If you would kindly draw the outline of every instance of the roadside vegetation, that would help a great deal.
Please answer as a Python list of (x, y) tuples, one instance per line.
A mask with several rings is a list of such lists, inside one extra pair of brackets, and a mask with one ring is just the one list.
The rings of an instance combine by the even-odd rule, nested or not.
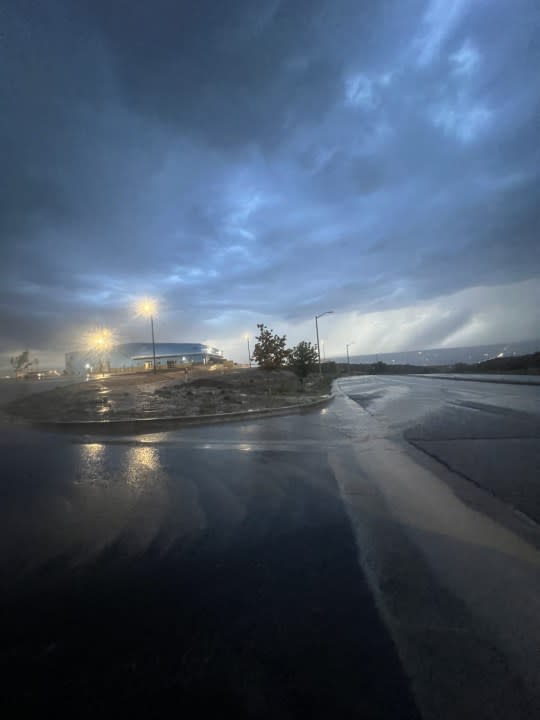
[(339, 373), (350, 371), (355, 374), (419, 374), (442, 373), (483, 373), (536, 375), (540, 374), (540, 352), (528, 355), (494, 358), (474, 364), (458, 363), (450, 365), (422, 366), (403, 364), (387, 364), (381, 361), (374, 363), (351, 363), (349, 367), (344, 363), (338, 364), (337, 369)]
[(258, 324), (259, 335), (255, 337), (257, 341), (254, 349), (252, 358), (262, 370), (273, 371), (289, 368), (300, 380), (300, 392), (304, 387), (304, 380), (318, 369), (318, 355), (317, 348), (307, 341), (301, 341), (298, 345), (291, 348), (286, 348), (286, 335), (280, 336), (263, 324)]
[(20, 375), (22, 373), (28, 373), (32, 371), (36, 371), (40, 361), (36, 358), (30, 360), (29, 351), (25, 350), (18, 355), (10, 358), (10, 364), (14, 371), (16, 376)]

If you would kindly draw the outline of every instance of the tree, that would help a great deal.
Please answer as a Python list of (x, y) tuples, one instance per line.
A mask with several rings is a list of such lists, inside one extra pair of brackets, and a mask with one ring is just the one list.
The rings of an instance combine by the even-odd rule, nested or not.
[(298, 345), (293, 348), (288, 357), (288, 363), (291, 368), (302, 381), (308, 374), (316, 369), (318, 361), (318, 356), (316, 348), (309, 342), (305, 341), (301, 341)]
[(39, 360), (36, 358), (30, 362), (29, 357), (29, 351), (26, 350), (19, 355), (14, 357), (10, 358), (10, 363), (16, 373), (21, 370), (30, 370), (33, 366), (37, 366), (39, 364)]
[(20, 355), (10, 358), (10, 364), (16, 371), (22, 369), (26, 368), (29, 364), (29, 351), (27, 350), (21, 353)]
[(286, 347), (286, 336), (280, 336), (274, 333), (273, 329), (269, 329), (263, 324), (258, 324), (259, 334), (256, 338), (257, 341), (252, 354), (253, 358), (261, 368), (268, 370), (273, 370), (281, 368), (285, 365), (290, 352)]

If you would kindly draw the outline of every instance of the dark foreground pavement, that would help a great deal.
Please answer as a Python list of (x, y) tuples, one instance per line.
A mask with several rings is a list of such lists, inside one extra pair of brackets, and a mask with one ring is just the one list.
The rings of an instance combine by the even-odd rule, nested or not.
[[(326, 462), (326, 450), (313, 443), (280, 446), (279, 439), (254, 447), (233, 439), (272, 435), (272, 429), (256, 423), (191, 433), (192, 439), (166, 437), (156, 444), (127, 440), (114, 443), (90, 443), (65, 436), (4, 433), (1, 519), (2, 547), (2, 641), (1, 670), (4, 707), (11, 717), (24, 711), (69, 710), (81, 717), (107, 711), (144, 712), (147, 717), (163, 717), (167, 709), (194, 717), (206, 712), (219, 717), (416, 717), (405, 677), (357, 561), (355, 541), (335, 482)], [(273, 421), (274, 438), (284, 438), (301, 418)]]
[[(540, 635), (538, 529), (531, 520), (538, 491), (532, 477), (530, 454), (524, 461), (520, 495), (524, 515), (515, 511), (503, 439), (478, 413), (514, 424), (519, 415), (534, 440), (534, 388), (478, 390), (451, 381), (363, 379), (340, 382), (340, 394), (329, 408), (310, 414), (132, 437), (98, 438), (37, 432), (5, 425), (1, 433), (0, 538), (2, 708), (7, 717), (67, 710), (82, 717), (109, 710), (161, 718), (170, 711), (190, 717), (207, 712), (223, 717), (284, 718), (508, 718), (512, 720), (534, 717), (540, 707), (537, 654)], [(484, 473), (485, 450), (477, 450), (474, 478), (447, 468), (464, 454), (449, 450), (448, 431), (459, 426), (460, 438), (477, 431), (479, 421), (501, 462)], [(446, 432), (446, 466), (418, 444), (439, 442)], [(481, 404), (500, 408), (499, 414), (477, 408)], [(402, 438), (410, 433), (414, 446)]]

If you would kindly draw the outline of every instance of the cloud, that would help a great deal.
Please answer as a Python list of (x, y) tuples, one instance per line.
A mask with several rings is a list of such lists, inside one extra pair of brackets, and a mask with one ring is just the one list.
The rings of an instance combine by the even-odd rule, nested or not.
[(444, 105), (438, 108), (433, 115), (433, 122), (436, 127), (442, 128), (445, 133), (449, 135), (455, 135), (460, 141), (467, 142), (475, 140), (482, 131), (488, 127), (492, 116), (491, 111), (487, 108), (480, 105), (468, 107), (463, 103), (460, 103), (455, 107)]
[(421, 21), (421, 30), (415, 41), (418, 53), (417, 60), (419, 65), (424, 66), (436, 59), (442, 47), (450, 34), (455, 28), (462, 14), (467, 9), (467, 0), (430, 0)]
[(347, 103), (353, 106), (360, 106), (366, 109), (371, 109), (374, 107), (373, 86), (372, 82), (365, 76), (361, 74), (357, 74), (345, 80), (345, 91)]
[(450, 55), (449, 59), (455, 74), (469, 76), (476, 70), (480, 60), (480, 55), (478, 51), (471, 42), (468, 40), (463, 43), (459, 50)]
[[(539, 279), (540, 144), (537, 117), (538, 81), (532, 4), (442, 2), (382, 3), (278, 2), (133, 2), (128, 18), (121, 6), (96, 0), (74, 4), (58, 0), (44, 7), (14, 2), (5, 13), (3, 108), (0, 137), (3, 166), (0, 193), (0, 353), (24, 348), (66, 351), (86, 324), (115, 325), (125, 340), (137, 339), (141, 329), (128, 310), (137, 294), (161, 297), (160, 333), (169, 340), (218, 338), (222, 344), (264, 321), (292, 332), (322, 308), (331, 307), (339, 314), (395, 313), (478, 287), (516, 286)], [(374, 343), (443, 341), (469, 326), (471, 313), (465, 306), (446, 314), (440, 306), (440, 315), (410, 327), (404, 334), (368, 335)], [(506, 338), (506, 315), (500, 312), (498, 323), (486, 325), (493, 341)], [(489, 307), (490, 295), (480, 294), (476, 301)]]

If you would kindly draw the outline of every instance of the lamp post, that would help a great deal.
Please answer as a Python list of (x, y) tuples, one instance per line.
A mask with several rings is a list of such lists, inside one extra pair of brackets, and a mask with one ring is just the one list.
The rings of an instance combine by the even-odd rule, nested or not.
[(355, 343), (353, 341), (352, 343), (348, 343), (346, 346), (347, 360), (348, 369), (348, 373), (350, 373), (350, 366), (349, 347), (351, 346)]
[(86, 333), (84, 341), (86, 349), (92, 358), (99, 361), (99, 370), (104, 377), (105, 371), (105, 362), (108, 366), (108, 371), (110, 371), (110, 357), (106, 359), (116, 343), (115, 334), (111, 329), (105, 328), (98, 328)]
[(157, 309), (157, 302), (150, 298), (145, 298), (138, 303), (138, 313), (144, 317), (149, 317), (151, 326), (152, 347), (153, 355), (153, 373), (157, 372), (156, 364), (155, 341), (153, 317)]
[(245, 337), (246, 342), (247, 340), (248, 359), (250, 369), (252, 366), (251, 355), (250, 348), (249, 335), (246, 334)]
[(150, 317), (151, 329), (152, 342), (153, 354), (153, 372), (156, 373), (156, 364), (155, 343), (154, 327), (153, 320), (153, 316), (151, 313)]
[(102, 335), (97, 340), (97, 345), (99, 356), (99, 368), (103, 378), (104, 376), (104, 355), (105, 341)]
[(318, 319), (328, 314), (333, 314), (334, 310), (329, 310), (331, 311), (326, 311), (320, 314), (315, 316), (316, 331), (317, 345), (318, 361), (319, 371), (319, 375), (322, 375), (321, 358), (319, 338)]

